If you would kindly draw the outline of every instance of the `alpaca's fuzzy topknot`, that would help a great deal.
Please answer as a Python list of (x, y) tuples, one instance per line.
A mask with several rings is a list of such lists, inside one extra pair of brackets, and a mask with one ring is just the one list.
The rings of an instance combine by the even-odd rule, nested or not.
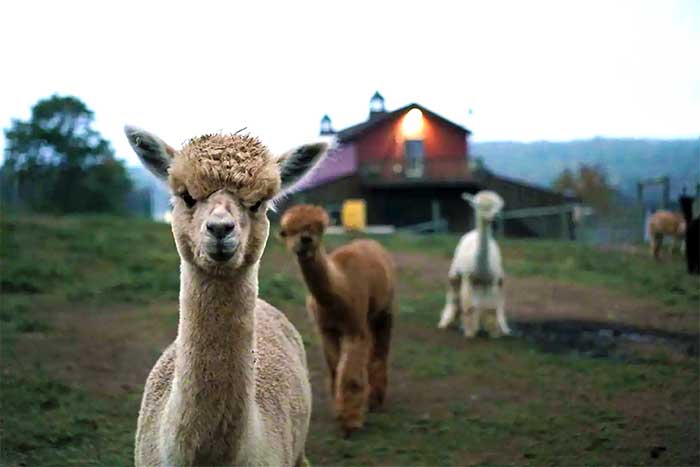
[(464, 193), (463, 198), (469, 202), (476, 211), (479, 216), (489, 219), (493, 218), (497, 213), (501, 211), (504, 205), (504, 202), (500, 195), (495, 192), (488, 190), (479, 191), (474, 197)]
[(241, 199), (252, 202), (271, 198), (280, 190), (280, 171), (275, 159), (266, 147), (256, 138), (249, 135), (234, 134), (230, 135), (216, 134), (209, 134), (190, 139), (177, 154), (169, 170), (169, 183), (175, 193), (184, 185), (191, 195), (196, 198), (205, 197), (217, 190), (226, 189), (236, 193)]
[(317, 230), (322, 231), (329, 225), (330, 221), (328, 214), (322, 207), (313, 205), (295, 205), (287, 210), (283, 215), (280, 221), (280, 225), (285, 229), (293, 232), (297, 232), (310, 227), (316, 228)]
[(503, 201), (501, 197), (496, 193), (492, 191), (485, 190), (478, 192), (474, 199), (476, 205), (481, 208), (488, 210), (500, 210), (503, 205)]

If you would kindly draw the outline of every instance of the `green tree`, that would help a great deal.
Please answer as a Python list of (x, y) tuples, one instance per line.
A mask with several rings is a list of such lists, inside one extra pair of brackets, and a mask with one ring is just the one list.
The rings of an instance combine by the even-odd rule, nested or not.
[(612, 197), (612, 189), (609, 184), (604, 170), (598, 166), (594, 165), (580, 164), (576, 173), (570, 169), (564, 169), (554, 181), (552, 185), (554, 190), (562, 193), (575, 195), (588, 205), (601, 212), (606, 212), (610, 210)]
[(57, 212), (119, 212), (124, 210), (126, 197), (131, 189), (131, 183), (123, 163), (115, 159), (110, 143), (92, 128), (94, 114), (80, 99), (70, 96), (53, 95), (36, 103), (33, 107), (28, 122), (14, 119), (9, 128), (4, 130), (6, 139), (5, 160), (2, 169), (2, 194), (5, 201), (33, 210)]

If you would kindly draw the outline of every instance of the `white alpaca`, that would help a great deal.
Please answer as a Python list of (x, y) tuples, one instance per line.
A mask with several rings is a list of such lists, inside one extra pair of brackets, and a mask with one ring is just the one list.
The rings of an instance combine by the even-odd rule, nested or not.
[(180, 151), (176, 151), (151, 134), (134, 127), (125, 127), (131, 145), (146, 167), (168, 183), (173, 195), (172, 229), (180, 259), (180, 315), (177, 338), (164, 352), (152, 370), (146, 383), (136, 433), (135, 462), (136, 466), (191, 466), (195, 465), (298, 466), (306, 463), (304, 450), (311, 411), (311, 394), (304, 348), (299, 334), (281, 312), (258, 298), (258, 267), (270, 231), (266, 205), (285, 187), (297, 181), (329, 149), (326, 143), (303, 146), (280, 157), (273, 157), (257, 139), (244, 135), (207, 135), (190, 140)]
[(495, 216), (503, 207), (503, 200), (497, 193), (490, 191), (481, 191), (475, 197), (464, 193), (462, 197), (474, 207), (477, 228), (464, 235), (457, 246), (449, 272), (449, 283), (445, 304), (438, 327), (442, 329), (447, 328), (461, 313), (465, 337), (471, 338), (475, 336), (484, 320), (483, 324), (490, 336), (495, 337), (510, 334), (505, 315), (505, 299), (503, 287), (504, 275), (500, 250), (492, 235), (492, 223)]

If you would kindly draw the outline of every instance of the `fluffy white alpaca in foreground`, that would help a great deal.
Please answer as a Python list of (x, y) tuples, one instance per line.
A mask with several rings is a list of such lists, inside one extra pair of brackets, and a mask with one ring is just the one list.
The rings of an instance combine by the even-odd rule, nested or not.
[(178, 337), (163, 353), (153, 368), (146, 383), (138, 420), (135, 451), (135, 466), (298, 466), (306, 464), (304, 451), (311, 411), (311, 394), (304, 347), (298, 332), (281, 312), (258, 298), (258, 267), (268, 236), (267, 204), (283, 189), (298, 180), (329, 148), (325, 143), (302, 146), (276, 158), (256, 139), (246, 135), (207, 135), (192, 139), (178, 152), (153, 135), (135, 127), (126, 127), (125, 131), (132, 147), (149, 170), (168, 183), (173, 196), (172, 232), (181, 259)]
[(477, 228), (464, 235), (457, 246), (449, 272), (449, 283), (445, 304), (438, 327), (442, 329), (447, 328), (461, 313), (465, 336), (469, 338), (474, 337), (480, 328), (483, 319), (484, 327), (491, 337), (497, 337), (510, 333), (505, 316), (505, 299), (503, 287), (504, 277), (500, 250), (492, 235), (492, 223), (495, 216), (502, 208), (505, 203), (497, 193), (490, 191), (481, 191), (475, 197), (465, 193), (461, 196), (474, 208)]

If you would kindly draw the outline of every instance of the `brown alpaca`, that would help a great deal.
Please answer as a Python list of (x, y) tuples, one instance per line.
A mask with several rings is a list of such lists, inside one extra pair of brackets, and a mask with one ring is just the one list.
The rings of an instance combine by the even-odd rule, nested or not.
[(305, 281), (310, 292), (307, 298), (307, 309), (315, 320), (330, 373), (330, 386), (337, 418), (346, 436), (363, 426), (367, 404), (371, 411), (381, 406), (385, 398), (388, 380), (388, 358), (394, 309), (395, 274), (393, 259), (380, 244), (372, 240), (355, 240), (327, 254), (322, 242), (322, 235), (329, 222), (328, 214), (320, 206), (298, 205), (287, 210), (282, 217), (280, 234), (289, 250), (296, 254)]
[(651, 244), (651, 253), (657, 261), (660, 257), (660, 253), (664, 236), (669, 236), (673, 239), (670, 248), (670, 254), (672, 255), (675, 244), (680, 242), (681, 250), (683, 247), (683, 240), (685, 236), (686, 224), (682, 214), (661, 210), (654, 213), (649, 220), (648, 231)]

